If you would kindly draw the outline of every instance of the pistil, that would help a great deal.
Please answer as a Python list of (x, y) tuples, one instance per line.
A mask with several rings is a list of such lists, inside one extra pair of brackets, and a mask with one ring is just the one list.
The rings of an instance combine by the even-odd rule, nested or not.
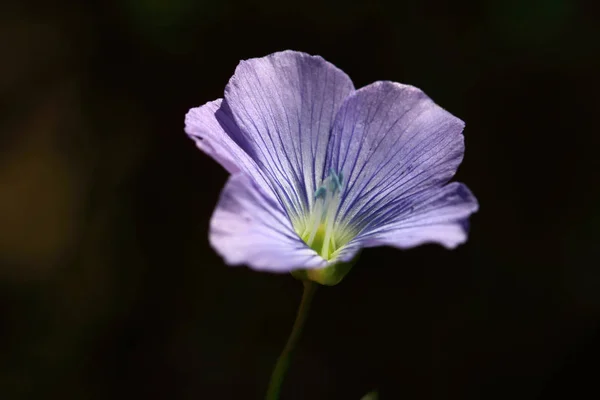
[(323, 181), (321, 185), (316, 191), (314, 195), (314, 200), (310, 216), (305, 226), (305, 230), (301, 235), (302, 239), (313, 249), (325, 259), (329, 259), (332, 253), (337, 249), (336, 238), (334, 234), (336, 215), (340, 202), (343, 180), (343, 175), (331, 170), (329, 176)]

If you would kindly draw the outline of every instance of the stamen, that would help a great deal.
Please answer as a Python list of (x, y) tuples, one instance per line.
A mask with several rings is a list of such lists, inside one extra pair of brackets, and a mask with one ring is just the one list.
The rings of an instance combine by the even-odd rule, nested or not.
[(337, 211), (340, 204), (340, 198), (343, 182), (343, 174), (337, 174), (332, 168), (329, 175), (315, 192), (314, 197), (314, 202), (308, 219), (305, 224), (305, 229), (301, 236), (309, 246), (319, 253), (324, 259), (329, 259), (333, 253), (337, 250), (340, 241), (339, 237), (336, 237), (335, 226)]

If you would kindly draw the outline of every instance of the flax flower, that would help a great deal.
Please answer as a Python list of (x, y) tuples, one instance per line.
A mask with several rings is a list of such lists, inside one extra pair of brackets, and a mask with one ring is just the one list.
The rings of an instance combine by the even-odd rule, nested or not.
[(308, 278), (324, 284), (336, 284), (342, 276), (337, 269), (353, 260), (361, 248), (386, 245), (404, 249), (427, 243), (437, 243), (451, 249), (467, 240), (467, 218), (479, 208), (476, 199), (463, 183), (450, 182), (464, 155), (463, 122), (436, 104), (417, 87), (381, 80), (357, 90), (344, 72), (322, 58), (295, 51), (285, 51), (241, 62), (226, 87), (224, 97), (188, 111), (185, 121), (185, 131), (201, 149), (224, 167), (230, 174), (210, 222), (210, 243), (228, 264), (275, 272), (301, 271)]

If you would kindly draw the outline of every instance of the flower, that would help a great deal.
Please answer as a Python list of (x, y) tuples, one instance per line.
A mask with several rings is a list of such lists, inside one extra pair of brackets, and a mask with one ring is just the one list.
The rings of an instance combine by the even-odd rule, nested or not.
[(240, 62), (225, 89), (224, 97), (188, 111), (185, 120), (185, 130), (199, 148), (219, 162), (231, 175), (222, 192), (210, 223), (210, 243), (229, 265), (247, 265), (253, 269), (280, 272), (303, 270), (306, 277), (327, 284), (337, 283), (341, 277), (332, 280), (326, 277), (353, 260), (361, 248), (386, 245), (407, 249), (425, 243), (438, 243), (451, 249), (467, 240), (467, 218), (478, 209), (477, 201), (466, 186), (456, 182), (448, 183), (460, 164), (464, 155), (463, 122), (437, 105), (420, 90), (412, 86), (386, 81), (379, 81), (356, 90), (346, 73), (320, 57), (293, 51), (285, 51)]

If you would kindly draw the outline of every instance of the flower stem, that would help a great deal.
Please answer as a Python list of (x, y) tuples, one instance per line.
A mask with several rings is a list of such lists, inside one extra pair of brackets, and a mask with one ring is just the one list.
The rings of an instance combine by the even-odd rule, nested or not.
[(266, 400), (278, 400), (280, 391), (284, 377), (289, 367), (292, 354), (301, 336), (302, 330), (307, 318), (312, 300), (318, 284), (311, 281), (303, 280), (304, 288), (302, 297), (295, 321), (291, 333), (285, 346), (281, 354), (278, 359), (271, 376), (266, 396)]

